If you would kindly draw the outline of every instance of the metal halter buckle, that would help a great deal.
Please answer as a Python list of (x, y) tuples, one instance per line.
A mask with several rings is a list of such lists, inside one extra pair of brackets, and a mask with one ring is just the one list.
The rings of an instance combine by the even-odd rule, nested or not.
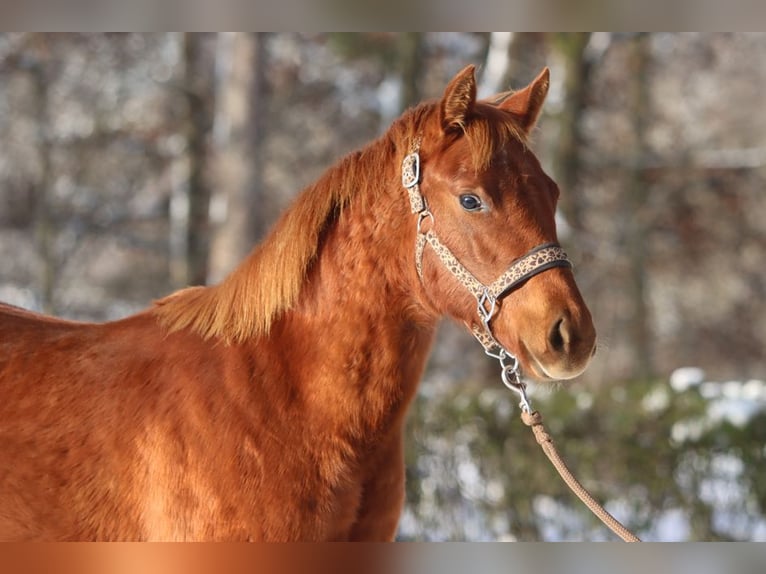
[(528, 413), (533, 410), (526, 394), (526, 384), (521, 381), (518, 359), (511, 355), (510, 358), (513, 359), (513, 363), (506, 366), (501, 358), (500, 362), (502, 366), (501, 377), (502, 381), (506, 387), (518, 394), (520, 399), (520, 407), (523, 411)]
[(427, 203), (426, 205), (424, 199), (424, 209), (418, 214), (417, 227), (417, 233), (419, 236), (422, 232), (421, 227), (422, 223), (425, 219), (430, 218), (432, 226), (434, 222), (434, 217), (428, 208)]
[(402, 184), (406, 189), (410, 189), (419, 183), (420, 177), (420, 161), (418, 152), (413, 152), (404, 157), (402, 164)]

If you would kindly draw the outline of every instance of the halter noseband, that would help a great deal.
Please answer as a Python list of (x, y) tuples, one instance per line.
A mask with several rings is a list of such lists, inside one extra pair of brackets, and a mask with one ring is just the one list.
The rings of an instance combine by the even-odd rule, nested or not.
[[(423, 282), (422, 267), (422, 258), (426, 244), (430, 245), (442, 263), (450, 272), (477, 300), (477, 313), (484, 330), (474, 326), (472, 332), (489, 356), (497, 358), (506, 370), (516, 373), (518, 365), (516, 358), (495, 339), (489, 324), (496, 310), (496, 302), (534, 275), (555, 267), (572, 267), (571, 262), (561, 247), (555, 243), (545, 243), (534, 248), (521, 257), (512, 262), (507, 270), (497, 279), (489, 285), (484, 285), (469, 271), (439, 239), (432, 228), (423, 233), (421, 226), (424, 219), (433, 217), (421, 192), (419, 185), (421, 178), (419, 150), (421, 139), (419, 135), (414, 141), (410, 152), (402, 161), (402, 184), (407, 190), (412, 212), (418, 216), (415, 263), (419, 277)], [(505, 360), (512, 360), (512, 365), (506, 365)]]

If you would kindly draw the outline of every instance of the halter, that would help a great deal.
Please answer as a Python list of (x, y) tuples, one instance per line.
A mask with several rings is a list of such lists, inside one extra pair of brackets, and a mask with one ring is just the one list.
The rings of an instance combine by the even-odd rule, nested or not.
[(518, 370), (518, 361), (515, 356), (501, 345), (493, 335), (490, 324), (496, 310), (496, 302), (534, 275), (555, 267), (572, 267), (571, 263), (563, 249), (557, 243), (546, 243), (536, 247), (512, 262), (507, 270), (490, 285), (484, 285), (469, 271), (439, 239), (433, 229), (423, 232), (422, 222), (428, 218), (435, 220), (420, 190), (421, 170), (419, 151), (421, 140), (419, 135), (414, 141), (410, 152), (402, 161), (402, 185), (407, 189), (412, 213), (418, 215), (415, 261), (417, 271), (422, 283), (422, 257), (426, 245), (430, 245), (442, 263), (450, 272), (476, 299), (478, 316), (483, 329), (473, 325), (472, 332), (484, 349), (486, 354), (499, 360), (503, 368), (503, 381), (507, 386), (521, 395), (523, 404), (528, 405)]

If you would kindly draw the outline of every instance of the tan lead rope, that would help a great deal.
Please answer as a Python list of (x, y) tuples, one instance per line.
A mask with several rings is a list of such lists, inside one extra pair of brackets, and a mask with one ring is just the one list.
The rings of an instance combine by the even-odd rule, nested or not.
[(553, 443), (552, 439), (543, 426), (541, 414), (537, 411), (529, 412), (522, 409), (521, 416), (524, 423), (531, 428), (537, 441), (562, 478), (577, 497), (614, 533), (626, 542), (640, 542), (640, 539), (617, 520), (597, 502), (573, 475), (560, 456)]

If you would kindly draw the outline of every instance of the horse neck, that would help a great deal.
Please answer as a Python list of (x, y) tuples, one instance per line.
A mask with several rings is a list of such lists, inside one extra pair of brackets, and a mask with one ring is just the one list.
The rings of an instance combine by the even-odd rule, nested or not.
[(310, 396), (310, 402), (325, 417), (330, 416), (344, 433), (369, 438), (389, 428), (401, 418), (421, 376), (435, 327), (435, 317), (424, 310), (418, 299), (419, 284), (414, 264), (414, 234), (406, 231), (414, 222), (408, 208), (406, 192), (398, 183), (398, 172), (392, 168), (389, 175), (383, 178), (373, 197), (361, 197), (352, 199), (323, 234), (319, 251), (296, 302), (272, 327), (271, 340), (277, 350), (295, 353), (291, 383), (298, 386), (300, 394)]

